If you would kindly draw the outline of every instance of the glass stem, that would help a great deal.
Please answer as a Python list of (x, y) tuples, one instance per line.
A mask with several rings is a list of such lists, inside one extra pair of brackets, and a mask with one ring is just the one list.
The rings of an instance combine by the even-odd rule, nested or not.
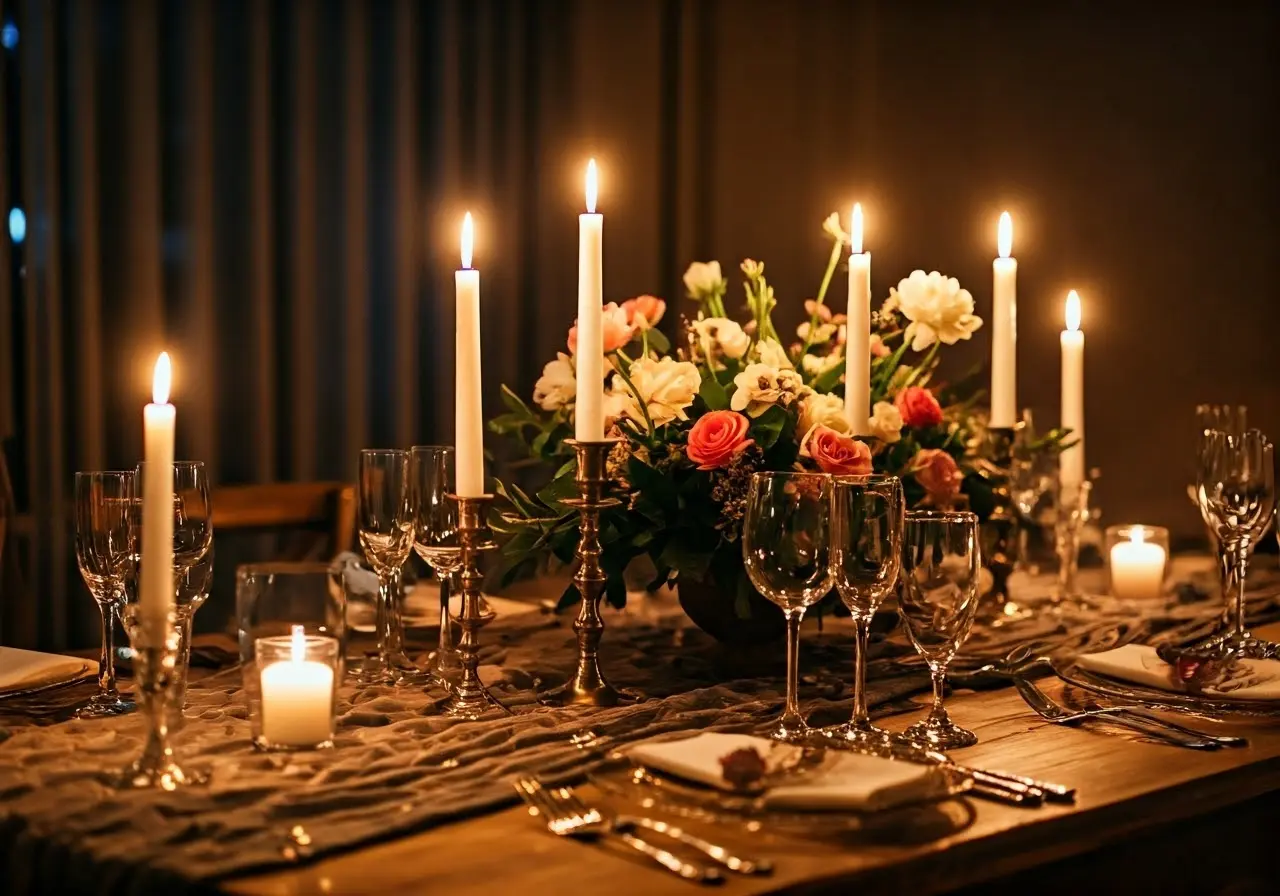
[(1248, 539), (1242, 539), (1237, 549), (1235, 561), (1235, 575), (1236, 595), (1234, 609), (1234, 632), (1237, 637), (1242, 639), (1247, 637), (1246, 622), (1246, 578), (1249, 550)]
[(1221, 586), (1222, 605), (1223, 609), (1221, 623), (1224, 630), (1231, 627), (1234, 617), (1234, 559), (1231, 551), (1218, 540), (1217, 546)]
[(114, 633), (114, 617), (116, 602), (113, 600), (106, 603), (99, 602), (101, 621), (101, 648), (99, 670), (99, 693), (101, 697), (114, 699), (118, 696), (115, 672)]
[(945, 684), (946, 680), (945, 667), (937, 665), (930, 668), (933, 697), (933, 702), (930, 714), (930, 718), (937, 721), (946, 721), (948, 717), (944, 704), (945, 696)]
[(376, 608), (377, 648), (379, 657), (385, 661), (391, 650), (391, 643), (392, 639), (390, 609), (392, 578), (392, 574), (388, 572), (387, 576), (379, 576), (379, 592)]
[(402, 568), (396, 568), (391, 575), (387, 606), (388, 620), (388, 647), (390, 652), (398, 654), (403, 650), (403, 619), (401, 610), (402, 586)]
[(803, 610), (784, 610), (786, 621), (787, 632), (786, 685), (786, 699), (783, 720), (786, 724), (795, 723), (804, 724), (798, 705), (798, 685), (799, 673), (798, 668), (799, 636)]
[(851, 727), (865, 731), (871, 727), (869, 719), (866, 697), (866, 669), (870, 624), (870, 618), (862, 616), (854, 616), (855, 625), (854, 692), (853, 714), (851, 721)]
[(1078, 591), (1076, 582), (1077, 578), (1079, 557), (1078, 552), (1078, 523), (1074, 517), (1073, 510), (1073, 518), (1059, 525), (1057, 541), (1059, 564), (1059, 600), (1076, 597)]

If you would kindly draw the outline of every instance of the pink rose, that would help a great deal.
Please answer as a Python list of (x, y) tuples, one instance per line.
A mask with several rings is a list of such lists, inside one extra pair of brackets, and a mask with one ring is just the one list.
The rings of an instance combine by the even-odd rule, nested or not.
[(746, 437), (750, 420), (743, 414), (727, 410), (709, 412), (697, 420), (688, 435), (687, 456), (702, 470), (707, 471), (727, 467), (737, 454), (754, 442)]
[(905, 426), (920, 428), (940, 424), (943, 419), (942, 408), (932, 393), (924, 387), (910, 386), (899, 392), (895, 400), (895, 405), (902, 417)]
[(910, 469), (926, 492), (931, 503), (938, 507), (947, 507), (953, 504), (960, 492), (963, 476), (952, 456), (940, 449), (922, 449), (917, 452), (910, 465)]
[(813, 299), (809, 299), (804, 301), (804, 307), (806, 315), (811, 319), (816, 315), (819, 324), (832, 322), (832, 313), (829, 307), (824, 304), (819, 304)]
[[(626, 346), (634, 336), (635, 328), (628, 322), (628, 313), (614, 301), (605, 305), (602, 310), (603, 352), (607, 354)], [(571, 354), (576, 354), (577, 344), (577, 321), (570, 330), (568, 336), (568, 347)]]
[(666, 304), (664, 300), (651, 295), (643, 295), (624, 301), (622, 307), (627, 315), (628, 323), (636, 329), (645, 330), (657, 324), (665, 314)]
[(834, 475), (865, 475), (873, 472), (871, 451), (866, 444), (850, 436), (841, 434), (827, 426), (818, 424), (808, 433), (802, 446), (802, 453), (812, 458), (823, 472)]
[(874, 333), (870, 335), (869, 346), (870, 355), (875, 358), (882, 358), (890, 355), (891, 351), (885, 344), (879, 334)]

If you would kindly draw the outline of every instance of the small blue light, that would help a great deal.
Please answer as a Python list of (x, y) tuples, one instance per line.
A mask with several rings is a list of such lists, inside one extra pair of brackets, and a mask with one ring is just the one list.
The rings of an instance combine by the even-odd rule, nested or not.
[(15, 49), (19, 41), (20, 34), (16, 25), (11, 20), (5, 22), (2, 28), (0, 28), (0, 43), (6, 49), (11, 50)]
[(24, 241), (27, 227), (25, 214), (21, 209), (16, 207), (10, 210), (8, 221), (9, 231), (12, 241), (16, 244), (20, 244)]

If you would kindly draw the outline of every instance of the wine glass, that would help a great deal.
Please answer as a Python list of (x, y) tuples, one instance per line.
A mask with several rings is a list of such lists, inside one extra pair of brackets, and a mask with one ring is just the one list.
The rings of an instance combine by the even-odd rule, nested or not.
[(880, 604), (896, 585), (900, 567), (904, 506), (903, 488), (899, 478), (885, 475), (837, 477), (832, 484), (832, 512), (830, 524), (830, 564), (835, 587), (852, 616), (856, 634), (854, 664), (855, 671), (853, 715), (848, 723), (823, 730), (824, 734), (855, 744), (886, 741), (888, 733), (870, 723), (866, 700), (866, 658), (871, 621)]
[(121, 697), (117, 690), (115, 672), (114, 626), (116, 614), (124, 601), (125, 579), (130, 570), (134, 550), (130, 505), (134, 475), (131, 471), (76, 472), (74, 484), (76, 557), (81, 574), (100, 611), (102, 636), (99, 666), (99, 686), (97, 694), (75, 714), (80, 718), (96, 718), (131, 712), (136, 708), (134, 703)]
[(175, 617), (179, 635), (179, 651), (175, 668), (175, 699), (172, 707), (171, 728), (176, 729), (182, 723), (190, 661), (193, 619), (196, 612), (208, 598), (212, 582), (214, 552), (212, 544), (205, 554), (178, 577), (176, 592)]
[(421, 674), (400, 652), (394, 642), (395, 613), (400, 611), (393, 590), (400, 571), (408, 558), (414, 542), (414, 525), (409, 452), (401, 449), (365, 449), (360, 452), (358, 475), (358, 529), (361, 546), (379, 581), (379, 591), (376, 609), (377, 653), (366, 655), (361, 672), (362, 682), (406, 683), (405, 674)]
[(439, 583), (440, 595), (438, 647), (432, 658), (433, 672), (438, 681), (447, 686), (460, 670), (455, 649), (449, 608), (453, 577), (461, 569), (462, 557), (458, 533), (457, 502), (449, 497), (454, 488), (454, 467), (455, 451), (452, 446), (416, 446), (411, 449), (411, 461), (414, 513), (414, 550), (432, 569)]
[(1045, 520), (1047, 506), (1046, 497), (1052, 495), (1059, 471), (1059, 455), (1057, 451), (1048, 449), (1034, 450), (1027, 444), (1015, 445), (1009, 487), (1011, 500), (1018, 517), (1018, 529), (1019, 547), (1015, 570), (1034, 575), (1039, 569), (1029, 561), (1030, 547), (1030, 526), (1040, 527)]
[(783, 610), (787, 627), (786, 703), (783, 714), (771, 730), (771, 737), (785, 741), (802, 741), (810, 731), (797, 703), (799, 628), (806, 609), (828, 594), (832, 586), (828, 532), (830, 524), (831, 477), (812, 473), (757, 473), (752, 477), (744, 516), (743, 547), (745, 566), (751, 582), (760, 593)]
[(947, 714), (944, 703), (946, 669), (969, 634), (978, 607), (980, 558), (977, 516), (968, 512), (908, 511), (904, 526), (899, 610), (903, 617), (909, 638), (930, 669), (933, 689), (933, 706), (927, 718), (908, 727), (903, 736), (913, 742), (944, 750), (976, 744), (977, 735), (956, 725)]
[[(1196, 467), (1193, 471), (1193, 482), (1187, 489), (1189, 498), (1204, 519), (1200, 504), (1198, 481), (1198, 463), (1208, 435), (1213, 432), (1222, 432), (1238, 437), (1248, 429), (1247, 421), (1248, 415), (1246, 406), (1225, 404), (1200, 404), (1195, 407), (1196, 423)], [(1234, 556), (1221, 544), (1213, 525), (1205, 518), (1205, 526), (1210, 547), (1216, 554), (1223, 606), (1222, 613), (1222, 625), (1225, 630), (1231, 623), (1232, 610), (1231, 605), (1232, 584), (1234, 577)]]
[(1055, 538), (1055, 548), (1058, 559), (1058, 583), (1052, 599), (1054, 611), (1081, 610), (1093, 609), (1095, 605), (1085, 597), (1078, 583), (1080, 544), (1081, 535), (1091, 516), (1090, 498), (1093, 484), (1087, 480), (1076, 483), (1064, 481), (1060, 475), (1054, 486)]
[(1249, 555), (1272, 521), (1275, 503), (1273, 446), (1259, 430), (1247, 430), (1237, 435), (1219, 431), (1206, 432), (1201, 448), (1197, 489), (1202, 515), (1215, 534), (1223, 550), (1232, 560), (1235, 590), (1231, 616), (1227, 629), (1199, 646), (1237, 657), (1260, 658), (1274, 656), (1277, 645), (1256, 639), (1247, 630), (1245, 620), (1245, 595)]

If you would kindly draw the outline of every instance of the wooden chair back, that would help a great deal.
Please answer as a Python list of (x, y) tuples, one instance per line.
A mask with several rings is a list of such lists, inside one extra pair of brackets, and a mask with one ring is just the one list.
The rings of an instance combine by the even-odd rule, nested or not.
[(326, 552), (330, 557), (353, 547), (355, 531), (355, 492), (351, 485), (339, 482), (317, 482), (313, 483), (277, 483), (261, 485), (226, 486), (216, 489), (212, 497), (214, 531), (302, 529), (320, 530), (327, 533), (329, 542)]

